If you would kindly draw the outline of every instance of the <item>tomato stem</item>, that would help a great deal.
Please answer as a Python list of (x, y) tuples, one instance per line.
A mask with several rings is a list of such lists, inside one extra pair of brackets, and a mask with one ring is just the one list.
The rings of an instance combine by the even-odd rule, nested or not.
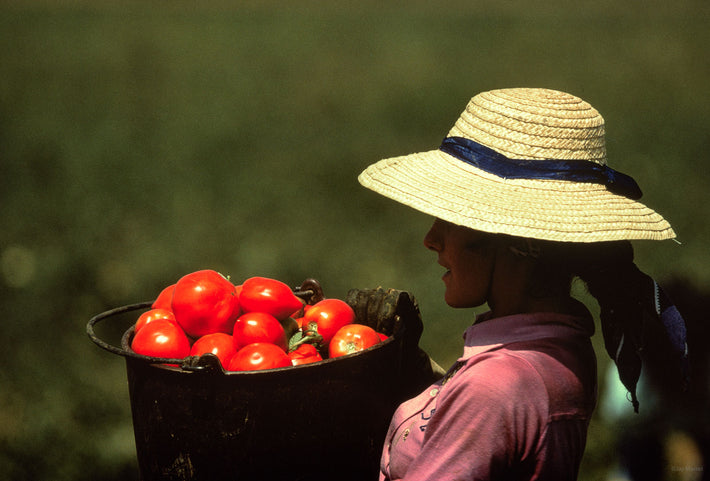
[(304, 344), (313, 344), (318, 345), (323, 342), (323, 337), (315, 331), (311, 330), (301, 332), (302, 338), (293, 340), (289, 344), (289, 352), (294, 351), (299, 347)]

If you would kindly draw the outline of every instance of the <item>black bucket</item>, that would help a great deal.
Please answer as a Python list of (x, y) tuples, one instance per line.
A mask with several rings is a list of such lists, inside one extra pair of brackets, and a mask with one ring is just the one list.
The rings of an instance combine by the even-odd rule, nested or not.
[[(212, 354), (185, 360), (152, 358), (137, 354), (129, 348), (134, 327), (126, 329), (119, 349), (95, 336), (94, 325), (106, 320), (134, 323), (140, 311), (150, 309), (150, 302), (117, 308), (100, 314), (88, 321), (87, 332), (91, 339), (102, 348), (125, 358), (139, 470), (142, 480), (377, 480), (381, 451), (390, 419), (397, 406), (406, 396), (401, 386), (402, 332), (396, 332), (387, 340), (364, 351), (339, 358), (293, 367), (251, 372), (225, 372)], [(165, 363), (181, 365), (171, 368)]]

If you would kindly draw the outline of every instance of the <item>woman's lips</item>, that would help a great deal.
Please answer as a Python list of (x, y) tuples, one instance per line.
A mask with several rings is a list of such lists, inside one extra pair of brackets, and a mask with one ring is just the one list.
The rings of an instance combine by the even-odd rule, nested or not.
[(438, 259), (437, 263), (446, 269), (446, 272), (443, 274), (442, 279), (442, 280), (446, 281), (451, 275), (451, 271), (445, 263), (440, 259)]

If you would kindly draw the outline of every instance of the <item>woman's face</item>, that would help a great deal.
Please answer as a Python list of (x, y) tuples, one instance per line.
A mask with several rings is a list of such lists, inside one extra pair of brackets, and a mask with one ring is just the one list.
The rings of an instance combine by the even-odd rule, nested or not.
[(456, 225), (437, 218), (424, 239), (424, 245), (429, 249), (438, 253), (438, 263), (448, 270), (442, 278), (446, 286), (445, 297), (446, 303), (452, 307), (460, 308), (477, 307), (487, 302), (490, 292), (494, 266), (496, 248), (494, 235), (485, 233)]

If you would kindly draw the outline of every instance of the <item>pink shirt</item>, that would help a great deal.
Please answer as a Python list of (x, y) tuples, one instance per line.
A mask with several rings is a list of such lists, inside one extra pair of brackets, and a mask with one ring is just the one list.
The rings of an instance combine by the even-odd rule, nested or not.
[(480, 316), (475, 324), (466, 330), (464, 352), (447, 376), (416, 397), (402, 404), (394, 414), (385, 443), (381, 464), (380, 480), (435, 481), (503, 479), (508, 480), (575, 480), (585, 446), (587, 427), (596, 402), (596, 360), (590, 340), (595, 328), (592, 319), (538, 312), (487, 320), (487, 315)]

